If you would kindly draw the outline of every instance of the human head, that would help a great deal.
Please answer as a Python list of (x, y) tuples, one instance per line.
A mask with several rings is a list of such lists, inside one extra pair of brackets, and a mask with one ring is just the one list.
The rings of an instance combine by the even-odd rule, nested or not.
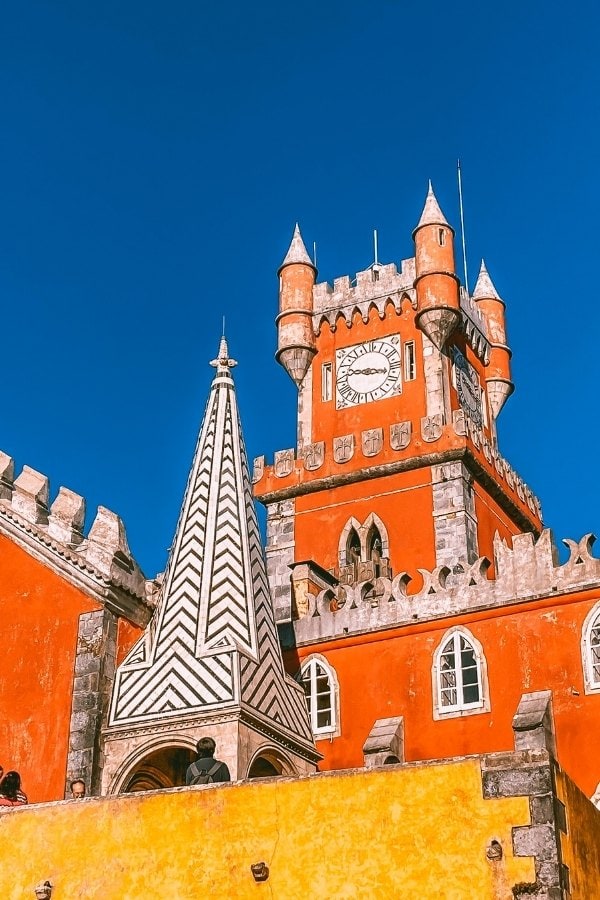
[(0, 783), (0, 794), (12, 800), (18, 799), (17, 794), (21, 786), (21, 779), (19, 773), (15, 771), (8, 771)]
[(52, 883), (48, 880), (40, 883), (35, 887), (34, 892), (37, 900), (50, 900), (52, 892)]
[(198, 740), (196, 747), (198, 755), (200, 758), (213, 756), (216, 749), (216, 744), (213, 738), (209, 737), (204, 737)]
[(73, 799), (82, 799), (85, 795), (85, 782), (80, 779), (76, 779), (70, 782), (70, 786), (71, 792)]

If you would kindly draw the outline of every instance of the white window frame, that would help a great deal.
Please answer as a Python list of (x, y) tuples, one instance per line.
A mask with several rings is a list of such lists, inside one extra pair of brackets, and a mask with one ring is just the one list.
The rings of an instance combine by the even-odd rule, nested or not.
[[(600, 693), (600, 602), (597, 602), (592, 608), (585, 619), (582, 631), (581, 648), (585, 687), (585, 694), (591, 694)], [(598, 648), (595, 655), (594, 648)], [(594, 661), (597, 655), (598, 660)]]
[[(328, 661), (322, 655), (312, 655), (302, 662), (299, 675), (299, 682), (305, 690), (305, 672), (310, 672), (310, 682), (311, 689), (310, 694), (305, 694), (312, 733), (316, 738), (339, 735), (339, 693), (337, 677), (335, 671)], [(329, 687), (327, 692), (329, 697), (330, 724), (319, 726), (318, 715), (316, 686), (318, 674), (317, 670), (318, 666), (328, 678)]]
[(321, 401), (326, 402), (333, 400), (333, 364), (330, 362), (326, 362), (322, 364), (321, 371)]
[[(436, 650), (432, 670), (432, 684), (434, 703), (434, 719), (440, 719), (490, 712), (489, 691), (487, 673), (487, 666), (481, 645), (467, 629), (459, 627), (450, 630), (445, 633)], [(477, 674), (477, 683), (479, 690), (479, 697), (477, 701), (465, 702), (464, 697), (463, 668), (460, 664), (461, 644), (461, 638), (469, 645), (473, 652)], [(443, 671), (453, 671), (455, 675), (456, 702), (444, 705), (443, 690), (449, 689), (441, 684)], [(455, 655), (455, 668), (451, 670), (442, 670), (442, 658), (450, 641)]]
[[(412, 340), (410, 341), (405, 341), (403, 349), (404, 359), (404, 381), (406, 382), (411, 381), (416, 379), (416, 370), (417, 366), (416, 359), (416, 342)], [(411, 356), (412, 366), (409, 366), (409, 355)]]

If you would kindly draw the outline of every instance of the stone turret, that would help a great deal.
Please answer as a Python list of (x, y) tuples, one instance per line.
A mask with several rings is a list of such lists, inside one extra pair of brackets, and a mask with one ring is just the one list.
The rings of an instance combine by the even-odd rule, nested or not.
[(460, 321), (459, 282), (455, 269), (453, 242), (454, 232), (440, 208), (430, 181), (429, 188), (423, 211), (418, 224), (413, 233), (416, 251), (416, 275), (414, 283), (417, 295), (417, 312), (416, 323), (439, 350), (443, 348), (448, 338)]
[(483, 260), (482, 260), (479, 276), (472, 296), (484, 316), (490, 347), (490, 358), (486, 370), (486, 382), (488, 396), (492, 413), (495, 420), (514, 388), (511, 378), (510, 360), (511, 352), (506, 342), (505, 313), (505, 305), (492, 282)]
[(317, 271), (309, 256), (303, 241), (298, 224), (296, 224), (291, 244), (278, 272), (280, 278), (278, 328), (278, 347), (276, 358), (292, 378), (298, 387), (302, 382), (316, 351), (312, 321), (313, 309), (313, 292)]

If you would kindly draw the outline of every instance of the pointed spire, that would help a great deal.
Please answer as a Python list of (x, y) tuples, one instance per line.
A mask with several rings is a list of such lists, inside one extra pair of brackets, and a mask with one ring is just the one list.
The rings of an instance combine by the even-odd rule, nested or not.
[[(216, 370), (164, 579), (161, 595), (151, 623), (117, 671), (109, 720), (112, 725), (127, 723), (132, 728), (154, 726), (178, 716), (183, 724), (193, 718), (196, 727), (213, 721), (219, 711), (229, 713), (232, 733), (241, 725), (241, 709), (247, 709), (276, 742), (293, 748), (300, 758), (312, 765), (318, 757), (313, 746), (303, 690), (285, 674), (277, 632), (231, 370), (236, 362), (230, 358), (226, 340), (222, 337), (217, 358), (212, 363)], [(246, 777), (247, 767), (243, 755), (230, 759), (236, 778)]]
[(472, 296), (472, 300), (491, 299), (501, 300), (501, 299), (490, 277), (483, 259), (482, 259), (480, 271), (478, 277)]
[(432, 186), (431, 180), (429, 180), (427, 197), (424, 206), (420, 219), (414, 231), (416, 231), (424, 225), (444, 225), (450, 227), (439, 205)]
[(296, 223), (292, 239), (288, 251), (279, 269), (279, 273), (285, 267), (292, 264), (310, 265), (314, 270), (316, 268), (309, 255), (301, 235), (300, 229), (298, 223)]

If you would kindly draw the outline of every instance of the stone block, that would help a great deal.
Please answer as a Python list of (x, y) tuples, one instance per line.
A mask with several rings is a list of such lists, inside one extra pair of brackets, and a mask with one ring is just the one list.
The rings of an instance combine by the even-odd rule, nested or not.
[(79, 544), (83, 539), (82, 531), (85, 518), (85, 501), (83, 497), (64, 487), (60, 487), (58, 495), (50, 508), (50, 513), (48, 525), (48, 532), (51, 537), (63, 543), (72, 544)]
[(515, 826), (512, 831), (513, 839), (513, 848), (516, 856), (532, 856), (541, 861), (557, 862), (557, 848), (555, 832), (552, 825)]
[(49, 481), (47, 477), (28, 466), (24, 466), (22, 472), (14, 482), (14, 490), (12, 498), (12, 508), (25, 519), (35, 524), (39, 523), (46, 524), (48, 515)]
[(545, 749), (554, 756), (556, 755), (555, 732), (552, 710), (552, 691), (540, 691), (522, 695), (512, 723), (516, 750)]

